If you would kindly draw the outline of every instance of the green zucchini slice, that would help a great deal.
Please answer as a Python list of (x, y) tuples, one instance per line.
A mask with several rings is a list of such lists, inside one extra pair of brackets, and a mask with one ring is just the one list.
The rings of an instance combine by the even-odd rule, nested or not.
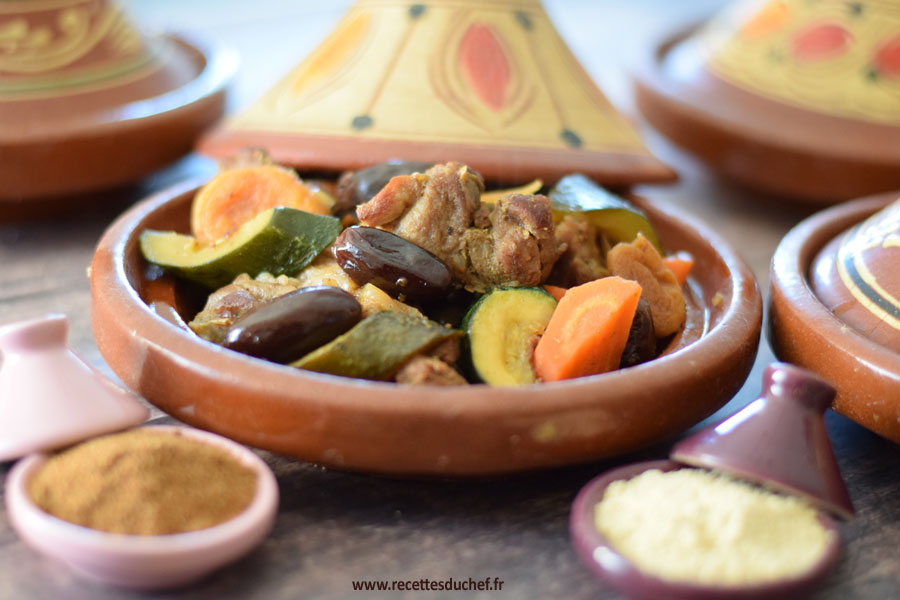
[(383, 311), (371, 315), (337, 338), (294, 362), (290, 366), (309, 370), (357, 378), (376, 380), (388, 380), (412, 357), (430, 350), (447, 339), (461, 335), (460, 331), (449, 328), (423, 317), (409, 315), (391, 311)]
[(335, 240), (341, 229), (339, 220), (334, 217), (319, 215), (287, 207), (275, 207), (262, 212), (243, 225), (233, 234), (210, 246), (199, 244), (194, 237), (170, 231), (146, 230), (140, 234), (139, 243), (145, 259), (187, 279), (215, 290), (233, 281), (238, 274), (245, 273), (255, 277), (264, 270), (276, 276), (281, 274), (294, 275), (307, 265), (325, 248)]
[(531, 360), (535, 339), (542, 334), (557, 304), (556, 300), (542, 287), (495, 288), (484, 295), (471, 307), (462, 324), (471, 368), (480, 380), (493, 386), (514, 386), (533, 383), (535, 379)]
[(631, 243), (641, 233), (662, 253), (660, 242), (656, 232), (643, 212), (627, 201), (604, 189), (582, 174), (571, 174), (561, 178), (549, 193), (555, 221), (559, 222), (567, 215), (589, 220), (598, 230), (604, 233), (613, 245), (620, 242)]

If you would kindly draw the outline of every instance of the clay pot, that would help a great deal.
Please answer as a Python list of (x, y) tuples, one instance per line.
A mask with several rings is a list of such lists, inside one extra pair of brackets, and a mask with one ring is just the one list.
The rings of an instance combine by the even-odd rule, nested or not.
[(897, 349), (896, 330), (880, 323), (874, 309), (882, 310), (864, 294), (860, 296), (870, 304), (861, 304), (853, 291), (859, 289), (852, 278), (847, 279), (853, 288), (847, 287), (837, 269), (841, 263), (868, 268), (887, 295), (898, 287), (891, 248), (855, 246), (854, 242), (872, 241), (878, 236), (879, 226), (887, 227), (879, 238), (883, 241), (897, 228), (891, 221), (892, 210), (867, 220), (897, 198), (897, 192), (851, 202), (823, 211), (801, 222), (785, 236), (773, 256), (770, 279), (770, 318), (769, 339), (775, 353), (780, 359), (802, 366), (822, 376), (838, 390), (833, 409), (890, 440), (900, 443), (900, 354)]
[(754, 189), (788, 197), (807, 204), (829, 204), (900, 187), (900, 113), (896, 99), (900, 84), (900, 8), (897, 3), (858, 2), (851, 5), (836, 1), (810, 3), (799, 0), (768, 2), (753, 0), (735, 3), (707, 24), (674, 33), (661, 41), (636, 75), (636, 103), (649, 122), (678, 145), (696, 155), (714, 169)]
[[(33, 204), (127, 183), (169, 163), (190, 151), (195, 137), (224, 113), (224, 86), (235, 69), (235, 55), (172, 36), (153, 38), (144, 36), (130, 23), (114, 1), (107, 0), (61, 0), (53, 3), (17, 2), (0, 5), (0, 26), (6, 33), (4, 51), (0, 57), (0, 203), (0, 216), (8, 217), (28, 210)], [(66, 205), (56, 200), (55, 209)]]
[(634, 199), (652, 221), (666, 247), (690, 252), (696, 260), (688, 290), (688, 326), (662, 357), (641, 365), (591, 377), (510, 389), (473, 385), (462, 388), (423, 387), (357, 380), (304, 371), (248, 357), (208, 343), (148, 306), (158, 300), (179, 308), (182, 298), (172, 278), (151, 276), (138, 248), (138, 234), (147, 228), (187, 231), (191, 200), (198, 182), (187, 182), (144, 201), (120, 217), (102, 237), (92, 262), (92, 323), (100, 353), (126, 384), (173, 417), (251, 445), (332, 467), (377, 473), (457, 476), (507, 473), (594, 460), (627, 452), (674, 435), (714, 412), (737, 392), (755, 360), (761, 321), (761, 298), (751, 272), (730, 247), (709, 229), (673, 209), (661, 210), (645, 200)]
[(814, 293), (828, 309), (863, 336), (900, 354), (900, 279), (900, 272), (896, 269), (900, 261), (900, 194), (896, 194), (898, 199), (859, 224), (833, 239), (818, 254), (812, 263), (810, 284)]

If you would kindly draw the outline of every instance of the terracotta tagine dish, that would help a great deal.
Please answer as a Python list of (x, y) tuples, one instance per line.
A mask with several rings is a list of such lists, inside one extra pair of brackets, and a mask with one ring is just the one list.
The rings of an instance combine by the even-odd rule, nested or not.
[(674, 34), (661, 42), (636, 78), (636, 98), (639, 109), (651, 124), (677, 144), (696, 155), (714, 169), (752, 188), (810, 204), (827, 204), (900, 188), (900, 45), (900, 7), (894, 2), (775, 0), (737, 2), (707, 24)]
[(771, 317), (769, 338), (776, 356), (819, 373), (838, 389), (833, 409), (888, 439), (900, 443), (900, 300), (900, 287), (896, 267), (899, 256), (900, 193), (894, 192), (850, 202), (816, 214), (797, 225), (781, 242), (773, 258), (771, 270)]
[[(642, 198), (630, 197), (652, 225), (662, 246), (689, 253), (695, 262), (685, 283), (675, 283), (684, 295), (686, 319), (657, 357), (642, 364), (559, 381), (543, 377), (544, 383), (438, 385), (398, 383), (314, 371), (322, 364), (322, 348), (334, 350), (331, 366), (369, 364), (368, 356), (383, 356), (408, 338), (389, 329), (354, 362), (342, 362), (352, 347), (352, 334), (381, 315), (400, 314), (381, 307), (344, 335), (290, 364), (279, 364), (237, 352), (243, 342), (254, 344), (254, 337), (208, 341), (184, 325), (203, 307), (185, 281), (145, 260), (148, 245), (161, 238), (184, 240), (192, 230), (192, 209), (211, 204), (208, 184), (197, 194), (199, 182), (186, 182), (148, 199), (126, 212), (109, 228), (98, 245), (91, 269), (93, 330), (102, 356), (127, 386), (175, 418), (256, 447), (330, 467), (371, 473), (425, 476), (474, 476), (516, 472), (589, 461), (627, 452), (670, 437), (713, 413), (739, 390), (755, 360), (761, 324), (761, 298), (752, 273), (731, 248), (712, 231), (676, 210), (663, 210)], [(426, 172), (392, 179), (389, 187), (439, 176), (449, 167), (438, 165)], [(519, 288), (540, 306), (557, 304), (542, 288)], [(333, 262), (348, 242), (348, 233), (367, 228), (346, 228), (325, 258)], [(217, 278), (212, 290), (233, 278), (207, 269), (202, 276)], [(334, 287), (306, 288), (319, 294), (351, 296)], [(473, 341), (474, 317), (458, 327)], [(629, 290), (637, 284), (618, 277), (608, 277)], [(262, 314), (264, 308), (280, 305), (278, 297), (249, 316)], [(303, 288), (280, 298), (302, 298)], [(442, 295), (432, 307), (451, 306)], [(496, 347), (500, 356), (509, 355), (504, 342)], [(465, 178), (473, 177), (464, 166), (455, 165)], [(396, 285), (411, 286), (406, 277), (399, 277)], [(279, 336), (279, 327), (259, 334)], [(308, 214), (305, 219), (339, 219)], [(510, 199), (498, 199), (494, 213)], [(570, 288), (559, 301), (565, 302), (575, 288)]]
[(38, 203), (66, 206), (65, 198), (133, 181), (189, 152), (197, 135), (223, 114), (225, 85), (235, 67), (235, 58), (231, 53), (198, 45), (176, 36), (149, 37), (140, 33), (113, 0), (63, 0), (51, 3), (14, 0), (0, 4), (0, 181), (0, 216), (12, 217), (34, 210)]
[(251, 107), (229, 119), (199, 142), (199, 151), (217, 157), (230, 157), (246, 146), (265, 147), (278, 163), (308, 170), (355, 169), (391, 159), (439, 162), (450, 158), (468, 164), (490, 179), (520, 184), (540, 176), (550, 182), (567, 173), (581, 171), (604, 186), (673, 181), (676, 174), (650, 154), (631, 123), (616, 111), (584, 70), (555, 29), (539, 0), (430, 2), (358, 0), (325, 40)]

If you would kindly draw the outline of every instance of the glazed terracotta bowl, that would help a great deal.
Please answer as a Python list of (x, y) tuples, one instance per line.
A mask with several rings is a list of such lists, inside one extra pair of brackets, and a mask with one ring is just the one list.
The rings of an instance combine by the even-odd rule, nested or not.
[(787, 234), (777, 248), (772, 260), (770, 280), (770, 317), (768, 337), (776, 356), (815, 372), (830, 382), (838, 390), (833, 405), (834, 410), (889, 439), (900, 443), (900, 354), (868, 338), (835, 315), (812, 290), (810, 277), (814, 262), (821, 251), (849, 228), (858, 224), (897, 198), (898, 192), (858, 200), (817, 213), (799, 224)]
[(183, 585), (199, 579), (247, 554), (262, 541), (273, 525), (278, 503), (278, 487), (273, 473), (266, 463), (250, 450), (218, 435), (183, 427), (153, 426), (154, 431), (183, 435), (200, 442), (219, 447), (257, 474), (256, 492), (250, 503), (241, 513), (222, 523), (205, 529), (169, 535), (131, 535), (103, 532), (65, 521), (45, 512), (32, 501), (28, 492), (28, 484), (50, 457), (45, 454), (33, 454), (17, 463), (8, 476), (6, 484), (6, 504), (12, 525), (27, 544), (39, 552), (61, 562), (80, 575), (107, 584), (138, 589), (163, 589)]
[(178, 289), (167, 276), (151, 280), (138, 246), (138, 236), (145, 228), (188, 230), (190, 203), (198, 182), (187, 182), (147, 199), (121, 216), (102, 237), (92, 262), (92, 324), (100, 352), (125, 384), (177, 419), (254, 446), (331, 467), (383, 474), (462, 476), (504, 473), (583, 462), (626, 452), (671, 437), (711, 414), (738, 391), (754, 363), (761, 326), (761, 298), (752, 272), (724, 241), (696, 221), (638, 199), (669, 249), (689, 251), (696, 260), (688, 287), (688, 325), (659, 359), (631, 368), (587, 378), (513, 388), (471, 385), (464, 388), (420, 387), (350, 379), (299, 370), (247, 357), (202, 340), (151, 309), (148, 303), (161, 299), (178, 307)]
[(840, 538), (838, 529), (833, 519), (824, 512), (818, 513), (819, 521), (829, 533), (829, 539), (823, 553), (810, 570), (795, 576), (762, 583), (724, 586), (673, 581), (643, 572), (625, 556), (618, 552), (605, 535), (598, 530), (595, 524), (595, 506), (602, 500), (607, 488), (615, 481), (631, 479), (652, 468), (667, 472), (687, 467), (670, 459), (631, 464), (604, 473), (590, 481), (577, 495), (570, 514), (570, 532), (575, 550), (586, 567), (600, 579), (617, 589), (629, 598), (654, 600), (662, 597), (672, 600), (748, 600), (758, 598), (774, 598), (797, 599), (812, 589), (834, 566), (839, 556)]

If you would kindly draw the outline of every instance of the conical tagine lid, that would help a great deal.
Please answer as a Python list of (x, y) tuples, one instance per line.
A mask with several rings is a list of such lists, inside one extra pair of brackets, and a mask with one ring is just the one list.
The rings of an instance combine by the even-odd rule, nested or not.
[(830, 0), (811, 2), (804, 0), (753, 1), (737, 4), (711, 23), (700, 37), (708, 49), (707, 66), (713, 73), (736, 86), (768, 98), (820, 113), (848, 119), (894, 126), (900, 125), (900, 4), (885, 0), (850, 2)]
[(854, 509), (836, 461), (824, 422), (824, 411), (830, 407), (835, 395), (835, 388), (809, 371), (786, 363), (772, 363), (765, 368), (762, 395), (738, 412), (676, 444), (670, 455), (672, 459), (689, 465), (721, 471), (738, 478), (765, 486), (779, 492), (802, 496), (816, 506), (848, 519), (854, 517)]
[(663, 43), (638, 79), (637, 103), (648, 120), (663, 133), (714, 167), (752, 187), (810, 203), (830, 203), (900, 188), (900, 4), (894, 0), (738, 0), (696, 30), (675, 35)]
[(394, 158), (436, 162), (455, 160), (467, 163), (488, 178), (512, 182), (540, 177), (550, 181), (570, 171), (584, 172), (605, 185), (674, 180), (675, 174), (651, 155), (632, 126), (605, 98), (562, 40), (538, 0), (465, 0), (413, 3), (396, 0), (359, 0), (318, 48), (256, 102), (200, 142), (199, 151), (226, 158), (246, 146), (264, 146), (277, 162), (305, 168), (351, 169)]
[(128, 182), (161, 167), (189, 151), (199, 133), (222, 114), (224, 85), (233, 70), (233, 57), (214, 57), (176, 36), (146, 36), (129, 20), (115, 0), (0, 0), (0, 182), (0, 217), (27, 201), (92, 191)]
[(95, 436), (124, 429), (145, 422), (150, 411), (131, 393), (114, 385), (111, 381), (78, 358), (66, 345), (68, 322), (64, 315), (50, 315), (43, 318), (0, 326), (0, 462), (15, 459), (30, 453), (61, 448)]

